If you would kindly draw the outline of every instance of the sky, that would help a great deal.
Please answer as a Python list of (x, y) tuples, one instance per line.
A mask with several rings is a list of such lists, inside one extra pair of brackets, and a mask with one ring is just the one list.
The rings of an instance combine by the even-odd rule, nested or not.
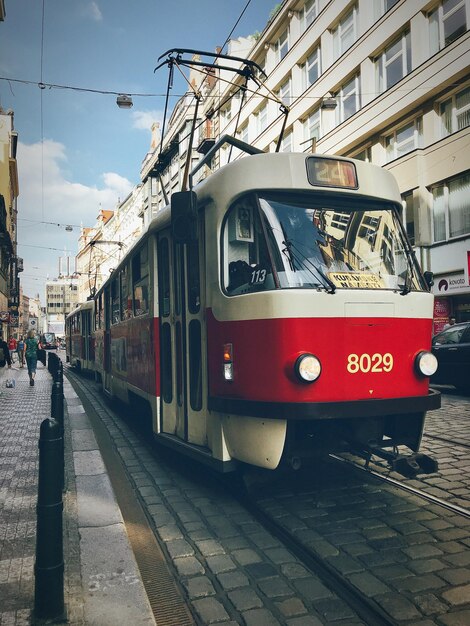
[[(223, 44), (245, 9), (231, 37), (244, 37), (264, 29), (277, 0), (139, 0), (132, 2), (121, 0), (5, 0), (6, 18), (0, 25), (0, 107), (14, 110), (14, 125), (19, 137), (17, 157), (20, 194), (18, 198), (18, 256), (24, 258), (24, 271), (20, 275), (24, 293), (31, 297), (39, 294), (43, 306), (46, 279), (57, 277), (60, 257), (75, 256), (81, 226), (93, 226), (101, 209), (114, 209), (138, 183), (141, 164), (150, 147), (150, 126), (155, 121), (162, 122), (168, 76), (166, 67), (154, 72), (159, 56), (173, 48), (189, 48), (212, 52)], [(118, 109), (115, 95), (82, 90), (144, 95), (132, 97), (134, 104), (131, 110)], [(170, 109), (187, 86), (181, 80), (175, 81)], [(38, 83), (61, 86), (40, 89)]]

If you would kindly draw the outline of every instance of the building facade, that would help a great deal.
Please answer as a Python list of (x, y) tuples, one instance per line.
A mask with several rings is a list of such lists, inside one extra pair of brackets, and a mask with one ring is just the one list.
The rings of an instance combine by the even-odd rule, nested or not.
[(57, 278), (46, 282), (46, 326), (43, 332), (52, 332), (61, 337), (65, 336), (65, 318), (76, 306), (79, 302), (78, 295), (78, 279), (74, 273), (70, 275), (61, 275)]
[(14, 118), (12, 110), (6, 111), (0, 108), (0, 326), (4, 336), (17, 334), (19, 322), (19, 272), (23, 270), (22, 261), (16, 256), (17, 244), (17, 199), (19, 192), (17, 163), (16, 156), (18, 136), (14, 129)]

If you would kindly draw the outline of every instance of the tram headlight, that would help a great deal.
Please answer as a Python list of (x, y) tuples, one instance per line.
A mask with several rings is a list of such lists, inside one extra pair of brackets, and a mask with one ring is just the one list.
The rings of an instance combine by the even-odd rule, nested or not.
[(438, 367), (438, 363), (437, 359), (433, 353), (425, 351), (421, 351), (417, 356), (415, 362), (416, 368), (418, 372), (422, 375), (427, 377), (432, 376), (436, 372)]
[(313, 382), (318, 379), (321, 373), (321, 363), (317, 357), (308, 353), (306, 353), (299, 356), (295, 364), (294, 369), (297, 376), (301, 380), (305, 382)]

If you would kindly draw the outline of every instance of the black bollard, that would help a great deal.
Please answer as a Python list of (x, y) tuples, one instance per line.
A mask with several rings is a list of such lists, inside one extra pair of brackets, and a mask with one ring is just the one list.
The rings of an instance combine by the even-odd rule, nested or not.
[(64, 416), (64, 404), (63, 385), (59, 382), (55, 382), (52, 384), (51, 401), (51, 417), (58, 421), (63, 432)]
[(56, 619), (65, 617), (64, 592), (63, 530), (62, 521), (63, 506), (62, 499), (62, 481), (60, 475), (62, 447), (61, 428), (55, 420), (46, 419), (41, 423), (39, 445), (39, 468), (35, 574), (35, 616), (39, 619)]

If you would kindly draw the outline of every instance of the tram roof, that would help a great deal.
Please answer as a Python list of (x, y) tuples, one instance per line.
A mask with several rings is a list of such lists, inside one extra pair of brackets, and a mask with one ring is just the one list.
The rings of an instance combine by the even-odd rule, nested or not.
[[(396, 203), (401, 201), (397, 182), (391, 173), (380, 167), (363, 161), (332, 155), (297, 153), (263, 153), (243, 157), (218, 169), (195, 187), (199, 203), (215, 197), (224, 207), (239, 195), (251, 191), (275, 190), (311, 191), (335, 192), (377, 198)], [(330, 186), (326, 187), (310, 185), (307, 175), (307, 160), (312, 158), (333, 160), (353, 163), (357, 171), (358, 189)]]

